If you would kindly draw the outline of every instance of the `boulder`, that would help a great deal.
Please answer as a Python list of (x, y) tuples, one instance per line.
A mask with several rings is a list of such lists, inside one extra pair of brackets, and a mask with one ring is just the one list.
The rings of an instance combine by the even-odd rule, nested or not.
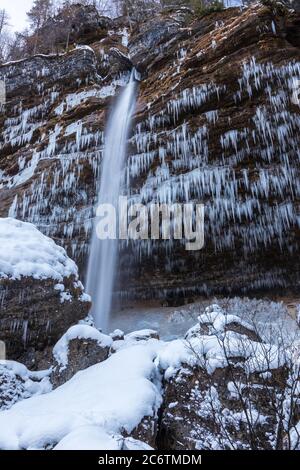
[(108, 31), (112, 26), (112, 22), (110, 18), (100, 15), (96, 7), (92, 5), (82, 5), (79, 3), (68, 6), (65, 10), (60, 11), (55, 17), (48, 19), (40, 29), (39, 34), (40, 37), (48, 38), (48, 41), (41, 41), (38, 48), (44, 53), (49, 53), (56, 49), (60, 49), (65, 50), (67, 44), (72, 44), (77, 42), (89, 44), (96, 39), (99, 40), (106, 36)]
[(94, 328), (88, 325), (81, 324), (71, 327), (56, 344), (53, 350), (54, 364), (51, 376), (51, 381), (54, 388), (58, 387), (72, 378), (78, 371), (83, 370), (93, 365), (104, 361), (108, 358), (112, 339), (110, 336), (104, 335)]
[(31, 351), (44, 351), (47, 346), (55, 344), (68, 327), (82, 319), (87, 315), (90, 307), (90, 298), (84, 292), (83, 286), (79, 280), (77, 266), (67, 255), (64, 249), (56, 245), (54, 241), (45, 236), (31, 224), (9, 218), (0, 220), (0, 297), (1, 301), (0, 318), (0, 340), (5, 342), (7, 359), (21, 359), (25, 363), (32, 366), (34, 361)]

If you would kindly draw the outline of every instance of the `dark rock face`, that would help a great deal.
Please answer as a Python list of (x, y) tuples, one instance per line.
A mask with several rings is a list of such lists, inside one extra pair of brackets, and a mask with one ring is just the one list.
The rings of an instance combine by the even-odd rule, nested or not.
[(55, 289), (56, 282), (52, 280), (36, 280), (32, 278), (23, 278), (19, 280), (0, 279), (0, 296), (1, 300), (0, 319), (0, 339), (5, 342), (7, 359), (21, 360), (30, 367), (36, 367), (35, 353), (44, 351), (47, 346), (55, 344), (65, 331), (72, 325), (87, 316), (90, 308), (90, 303), (82, 300), (82, 289), (76, 285), (75, 279), (70, 278), (63, 281), (68, 294), (69, 300), (62, 301), (61, 292)]
[(150, 446), (151, 448), (156, 449), (157, 445), (158, 423), (158, 416), (153, 417), (145, 417), (139, 425), (138, 427), (133, 430), (129, 435), (133, 438), (143, 442)]
[(127, 182), (126, 193), (139, 202), (195, 202), (205, 204), (205, 248), (197, 252), (188, 252), (180, 242), (150, 241), (122, 247), (118, 295), (123, 298), (159, 298), (174, 304), (198, 295), (243, 293), (275, 289), (297, 289), (299, 285), (299, 225), (297, 219), (299, 200), (299, 107), (295, 102), (292, 82), (299, 74), (300, 51), (298, 41), (299, 12), (275, 11), (268, 7), (255, 5), (243, 10), (233, 8), (196, 19), (185, 10), (164, 12), (145, 22), (130, 33), (125, 20), (113, 22), (105, 34), (97, 30), (89, 43), (96, 55), (89, 49), (78, 49), (56, 57), (37, 57), (18, 63), (0, 67), (0, 78), (6, 77), (8, 96), (5, 114), (1, 117), (0, 164), (2, 187), (0, 191), (0, 216), (10, 215), (32, 222), (66, 248), (84, 273), (92, 224), (93, 210), (97, 197), (105, 125), (114, 90), (126, 82), (131, 61), (141, 70), (144, 79), (141, 85), (126, 168)]
[[(97, 98), (99, 77), (96, 68), (96, 57), (91, 49), (76, 49), (69, 53), (58, 56), (36, 56), (30, 59), (0, 67), (0, 76), (6, 80), (7, 96), (8, 100), (4, 113), (0, 116), (2, 132), (0, 139), (1, 154), (0, 163), (4, 185), (0, 192), (1, 208), (1, 216), (7, 215), (13, 198), (16, 202), (30, 198), (30, 215), (24, 216), (11, 210), (10, 214), (21, 219), (29, 219), (39, 227), (44, 226), (42, 231), (63, 245), (65, 237), (64, 233), (69, 223), (69, 230), (73, 231), (74, 227), (72, 220), (76, 212), (88, 230), (89, 209), (85, 206), (94, 203), (96, 181), (101, 159), (101, 151), (99, 147), (103, 139), (101, 129), (104, 125), (90, 112), (96, 109), (104, 122), (105, 99)], [(68, 147), (77, 133), (76, 126), (66, 129), (70, 125), (87, 112), (89, 121), (94, 128), (92, 140), (88, 139), (85, 144), (81, 143), (74, 161), (72, 155), (75, 148)], [(88, 84), (93, 84), (96, 96), (91, 95), (89, 112), (82, 104), (86, 101), (80, 94), (77, 101), (76, 91), (83, 92)], [(31, 167), (34, 153), (37, 152), (39, 163), (28, 178), (17, 180), (22, 164), (25, 170)], [(69, 244), (69, 253), (77, 251), (77, 235), (81, 239), (80, 243), (86, 244), (86, 231), (83, 224), (80, 230), (81, 234), (77, 234)], [(80, 178), (79, 184), (72, 185), (73, 171), (77, 174), (74, 179)], [(76, 103), (64, 101), (66, 96), (74, 97)], [(80, 116), (73, 113), (80, 103)], [(66, 120), (60, 117), (65, 111), (70, 117)], [(80, 139), (80, 125), (78, 131), (78, 144)], [(65, 170), (70, 166), (66, 176)], [(61, 157), (56, 157), (60, 151)]]
[(44, 53), (51, 53), (57, 47), (65, 47), (67, 43), (71, 44), (79, 41), (80, 43), (89, 44), (100, 37), (106, 37), (108, 31), (113, 24), (109, 18), (101, 16), (95, 7), (91, 5), (85, 6), (78, 3), (67, 7), (64, 11), (60, 12), (56, 17), (50, 18), (40, 30), (40, 36), (48, 38), (42, 48)]
[(55, 362), (54, 363), (53, 371), (50, 378), (54, 388), (56, 388), (71, 379), (78, 371), (83, 370), (95, 364), (102, 362), (108, 358), (109, 354), (109, 347), (105, 347), (98, 344), (98, 342), (90, 339), (73, 339), (68, 344), (68, 363), (65, 368), (61, 368), (61, 366)]
[(288, 6), (292, 7), (295, 11), (299, 12), (300, 10), (300, 1), (298, 0), (291, 0), (288, 5)]
[[(87, 80), (89, 77), (94, 79), (96, 71), (94, 54), (92, 50), (78, 48), (67, 54), (51, 55), (46, 56), (40, 54), (28, 59), (10, 63), (1, 67), (1, 76), (6, 80), (6, 88), (9, 100), (15, 99), (14, 105), (20, 104), (29, 97), (33, 98), (36, 93), (41, 93), (41, 83), (43, 79), (47, 81), (47, 85), (49, 88), (63, 84), (73, 86), (81, 80)], [(45, 103), (50, 107), (51, 103)], [(10, 100), (9, 104), (13, 104)]]

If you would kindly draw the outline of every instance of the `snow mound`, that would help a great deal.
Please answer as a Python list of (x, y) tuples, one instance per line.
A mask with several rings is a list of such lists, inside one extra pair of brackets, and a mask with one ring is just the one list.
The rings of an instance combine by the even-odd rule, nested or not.
[(150, 450), (154, 450), (152, 447), (145, 443), (141, 441), (135, 439), (131, 437), (127, 437), (129, 438), (124, 439), (123, 448), (123, 450), (135, 451)]
[(11, 218), (2, 218), (0, 221), (0, 278), (20, 279), (22, 277), (32, 277), (35, 279), (45, 279), (50, 278), (61, 281), (66, 277), (73, 275), (77, 278), (78, 272), (76, 264), (67, 255), (64, 249), (55, 244), (53, 240), (43, 235), (34, 225)]
[[(16, 404), (9, 410), (0, 413), (0, 449), (42, 449), (48, 446), (57, 446), (60, 442), (61, 448), (73, 446), (79, 435), (92, 438), (92, 446), (101, 432), (102, 442), (109, 440), (111, 446), (110, 436), (119, 434), (123, 431), (130, 433), (142, 420), (146, 416), (155, 416), (162, 401), (159, 384), (155, 384), (156, 369), (153, 361), (158, 351), (151, 342), (146, 344), (133, 346), (118, 352), (105, 361), (78, 373), (68, 382), (48, 394), (30, 398)], [(83, 426), (96, 426), (100, 430), (80, 429)]]
[(138, 341), (148, 340), (150, 338), (156, 338), (158, 337), (158, 333), (156, 330), (148, 329), (142, 329), (144, 330), (139, 330), (128, 334), (126, 335), (126, 339), (132, 339)]
[(143, 330), (139, 330), (125, 335), (123, 339), (118, 339), (118, 337), (113, 341), (112, 350), (115, 351), (133, 346), (137, 344), (153, 344), (153, 347), (156, 347), (159, 342), (158, 335), (157, 331), (149, 329), (145, 329)]
[(53, 349), (53, 354), (58, 364), (62, 366), (66, 367), (68, 363), (69, 342), (75, 339), (81, 339), (92, 340), (97, 341), (98, 345), (102, 347), (110, 347), (113, 341), (111, 337), (101, 333), (95, 328), (88, 325), (79, 324), (71, 327), (69, 329), (56, 344)]

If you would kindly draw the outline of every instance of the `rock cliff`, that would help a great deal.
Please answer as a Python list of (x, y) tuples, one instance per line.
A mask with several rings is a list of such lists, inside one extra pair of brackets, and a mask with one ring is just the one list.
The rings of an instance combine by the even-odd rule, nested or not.
[(122, 247), (117, 292), (123, 298), (160, 298), (175, 302), (201, 294), (228, 293), (276, 289), (299, 289), (299, 180), (300, 108), (297, 102), (296, 81), (300, 73), (299, 12), (277, 7), (254, 5), (243, 9), (231, 8), (197, 18), (188, 10), (166, 10), (130, 29), (124, 18), (111, 21), (98, 18), (96, 26), (91, 24), (90, 9), (87, 15), (87, 28), (74, 28), (75, 47), (64, 53), (37, 56), (0, 66), (0, 79), (6, 79), (7, 103), (0, 117), (0, 173), (1, 177), (0, 216), (10, 216), (34, 223), (41, 231), (66, 248), (84, 273), (86, 263), (103, 148), (105, 123), (113, 97), (127, 80), (130, 68), (134, 65), (141, 74), (139, 96), (124, 177), (124, 192), (137, 202), (203, 202), (205, 206), (205, 248), (198, 252), (187, 252), (180, 241), (145, 241)]

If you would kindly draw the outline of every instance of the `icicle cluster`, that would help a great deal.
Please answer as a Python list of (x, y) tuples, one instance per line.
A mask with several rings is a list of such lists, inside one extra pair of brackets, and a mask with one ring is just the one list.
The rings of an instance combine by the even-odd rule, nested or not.
[[(300, 217), (296, 202), (300, 195), (299, 171), (300, 125), (300, 113), (291, 107), (291, 81), (300, 74), (300, 63), (290, 63), (277, 68), (272, 64), (257, 64), (254, 58), (242, 66), (242, 75), (238, 82), (238, 89), (232, 97), (235, 102), (250, 98), (255, 105), (255, 96), (263, 96), (264, 105), (257, 105), (247, 127), (232, 129), (219, 136), (220, 152), (215, 156), (210, 150), (210, 130), (218, 121), (220, 112), (214, 108), (201, 113), (202, 106), (215, 106), (216, 100), (227, 89), (213, 83), (183, 91), (168, 103), (159, 114), (149, 115), (147, 119), (137, 125), (131, 144), (136, 150), (135, 154), (129, 157), (126, 172), (127, 188), (133, 202), (149, 203), (154, 202), (169, 203), (193, 201), (205, 203), (206, 225), (206, 236), (213, 244), (216, 251), (235, 248), (237, 244), (242, 244), (246, 255), (275, 244), (279, 249), (297, 250), (297, 243), (291, 241), (292, 231), (300, 227)], [(185, 121), (173, 130), (167, 128), (197, 110), (203, 123), (196, 131), (192, 131)], [(152, 240), (136, 244), (136, 256), (140, 259), (142, 255), (153, 256), (158, 243)], [(168, 253), (172, 242), (160, 243), (159, 247)], [(233, 126), (228, 117), (228, 129)], [(137, 180), (140, 184), (137, 190)]]

